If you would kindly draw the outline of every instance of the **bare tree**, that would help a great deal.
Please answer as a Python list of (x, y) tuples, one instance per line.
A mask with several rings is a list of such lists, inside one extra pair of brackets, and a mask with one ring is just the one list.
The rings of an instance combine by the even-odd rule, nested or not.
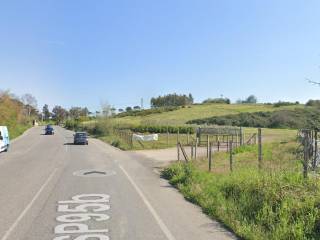
[(103, 117), (108, 117), (112, 116), (112, 106), (106, 101), (102, 102), (101, 103), (101, 110), (102, 110), (101, 112)]
[(310, 83), (312, 84), (319, 85), (320, 87), (320, 82), (313, 81), (307, 78), (306, 80)]
[(21, 100), (24, 104), (27, 110), (27, 115), (30, 116), (32, 111), (32, 110), (36, 110), (37, 106), (37, 102), (36, 98), (32, 95), (28, 93), (26, 94), (24, 94), (21, 98)]

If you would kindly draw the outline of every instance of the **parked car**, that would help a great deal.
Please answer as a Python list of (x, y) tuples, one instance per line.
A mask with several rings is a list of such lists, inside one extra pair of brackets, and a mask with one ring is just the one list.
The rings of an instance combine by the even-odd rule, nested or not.
[(54, 135), (54, 130), (52, 126), (51, 125), (47, 125), (45, 129), (45, 135)]
[(7, 152), (9, 148), (10, 143), (9, 132), (7, 126), (0, 126), (0, 152), (4, 152), (3, 151)]
[(88, 145), (88, 136), (86, 132), (76, 132), (74, 135), (74, 144), (77, 145), (77, 144)]

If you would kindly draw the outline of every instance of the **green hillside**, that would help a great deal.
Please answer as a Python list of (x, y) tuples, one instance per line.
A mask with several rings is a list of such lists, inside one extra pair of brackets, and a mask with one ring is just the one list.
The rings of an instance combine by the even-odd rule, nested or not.
[(174, 111), (170, 111), (166, 112), (153, 114), (145, 116), (137, 116), (117, 117), (113, 119), (117, 124), (142, 125), (183, 125), (187, 122), (195, 119), (204, 118), (234, 114), (237, 114), (246, 112), (250, 113), (263, 111), (264, 112), (280, 110), (289, 109), (294, 109), (298, 107), (304, 107), (301, 105), (297, 105), (278, 107), (274, 107), (273, 105), (259, 104), (204, 104), (198, 105), (187, 106)]

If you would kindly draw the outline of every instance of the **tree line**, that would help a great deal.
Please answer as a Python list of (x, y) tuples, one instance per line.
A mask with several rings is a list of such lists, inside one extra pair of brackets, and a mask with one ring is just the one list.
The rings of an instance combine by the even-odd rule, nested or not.
[(162, 96), (160, 96), (151, 98), (151, 107), (154, 108), (160, 107), (179, 106), (183, 106), (190, 105), (194, 103), (194, 99), (191, 93), (188, 94), (190, 95), (184, 95), (186, 94), (181, 95), (175, 93)]

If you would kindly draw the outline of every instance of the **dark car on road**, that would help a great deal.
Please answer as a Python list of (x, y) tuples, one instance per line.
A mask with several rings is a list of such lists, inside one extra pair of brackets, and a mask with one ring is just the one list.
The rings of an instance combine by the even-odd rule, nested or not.
[(54, 130), (52, 126), (51, 125), (47, 125), (45, 129), (45, 135), (54, 135)]
[(74, 144), (76, 145), (80, 144), (84, 145), (88, 145), (88, 136), (86, 132), (76, 132), (74, 135)]

